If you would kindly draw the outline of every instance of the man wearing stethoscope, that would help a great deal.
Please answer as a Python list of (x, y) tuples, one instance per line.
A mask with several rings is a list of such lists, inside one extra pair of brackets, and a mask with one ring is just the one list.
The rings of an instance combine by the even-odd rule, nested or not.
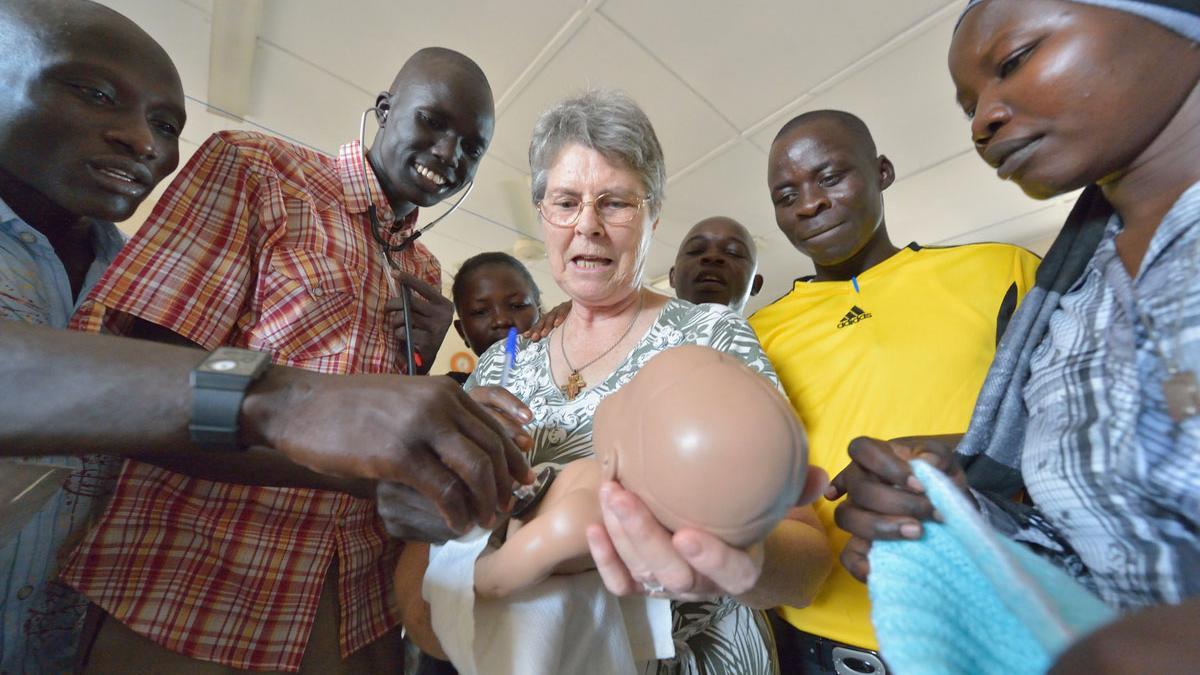
[[(75, 327), (198, 345), (206, 350), (229, 347), (267, 353), (271, 362), (327, 373), (427, 373), (450, 324), (454, 307), (439, 293), (441, 265), (416, 239), (417, 208), (432, 206), (468, 188), (493, 134), (493, 94), (481, 69), (465, 55), (430, 47), (415, 53), (365, 116), (375, 117), (380, 129), (368, 149), (361, 136), (333, 157), (264, 134), (236, 131), (214, 133), (195, 154), (81, 309)], [(249, 455), (232, 451), (207, 462), (128, 462), (104, 517), (65, 563), (62, 577), (105, 611), (87, 668), (102, 671), (226, 672), (231, 669), (361, 672), (402, 663), (398, 615), (390, 605), (392, 574), (399, 548), (376, 513), (375, 488), (301, 471), (284, 478), (273, 465), (268, 477)], [(458, 513), (438, 513), (420, 499), (404, 502), (460, 527), (489, 520), (513, 482), (529, 470), (518, 461), (499, 459), (484, 472), (446, 453), (439, 461), (414, 461), (413, 474), (460, 494)], [(413, 378), (413, 395), (454, 383), (444, 378)], [(290, 421), (313, 435), (325, 432), (308, 419)], [(345, 420), (369, 428), (372, 418)], [(400, 408), (397, 417), (418, 413)], [(431, 429), (446, 420), (429, 419)]]

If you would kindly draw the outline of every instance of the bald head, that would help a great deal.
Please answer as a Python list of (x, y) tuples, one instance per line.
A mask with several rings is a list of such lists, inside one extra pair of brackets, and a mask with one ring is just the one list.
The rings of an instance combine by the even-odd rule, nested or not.
[(734, 219), (722, 215), (704, 219), (695, 224), (685, 236), (669, 274), (670, 281), (679, 298), (695, 303), (714, 303), (726, 305), (739, 312), (743, 310), (749, 296), (757, 294), (763, 282), (761, 275), (757, 274), (757, 253), (755, 241), (746, 227)]
[(698, 235), (713, 235), (726, 236), (736, 240), (745, 245), (751, 257), (756, 259), (757, 254), (755, 241), (749, 231), (744, 225), (730, 217), (722, 216), (714, 216), (699, 221), (690, 229), (684, 240), (685, 242)]
[(824, 109), (803, 113), (793, 118), (783, 125), (775, 137), (776, 143), (785, 136), (800, 128), (814, 123), (821, 122), (837, 126), (849, 133), (856, 143), (858, 147), (866, 156), (875, 157), (877, 153), (875, 142), (869, 129), (862, 119), (851, 113), (839, 110)]
[(40, 57), (77, 48), (83, 44), (96, 45), (97, 43), (124, 51), (137, 50), (140, 57), (149, 58), (166, 67), (175, 82), (179, 81), (178, 73), (166, 52), (153, 38), (127, 17), (105, 6), (90, 0), (0, 0), (0, 63), (7, 68), (35, 63)]
[(426, 47), (415, 52), (403, 65), (392, 82), (389, 92), (395, 94), (406, 86), (436, 80), (453, 79), (461, 85), (471, 87), (491, 101), (492, 97), (492, 90), (485, 74), (476, 62), (462, 53), (443, 47)]

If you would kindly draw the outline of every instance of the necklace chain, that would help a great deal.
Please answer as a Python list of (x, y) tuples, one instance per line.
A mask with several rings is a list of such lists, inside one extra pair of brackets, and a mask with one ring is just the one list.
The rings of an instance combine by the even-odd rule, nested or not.
[(565, 325), (560, 337), (560, 352), (570, 372), (568, 376), (566, 385), (561, 388), (567, 400), (574, 400), (587, 385), (582, 376), (581, 371), (592, 365), (610, 353), (628, 336), (639, 317), (644, 305), (645, 298), (639, 290), (639, 305), (631, 321), (619, 338), (607, 349), (601, 354), (579, 368), (575, 368), (570, 361), (565, 348)]

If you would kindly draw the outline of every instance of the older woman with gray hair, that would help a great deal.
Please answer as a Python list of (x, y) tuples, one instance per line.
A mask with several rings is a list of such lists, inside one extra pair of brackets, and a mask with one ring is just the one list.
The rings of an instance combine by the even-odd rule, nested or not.
[[(499, 388), (505, 359), (500, 344), (486, 352), (466, 385), (474, 399), (492, 408), (514, 437), (526, 434), (532, 438), (531, 465), (561, 465), (592, 455), (592, 417), (599, 403), (631, 379), (641, 366), (660, 351), (684, 344), (701, 344), (731, 353), (774, 382), (778, 381), (752, 330), (741, 317), (723, 305), (694, 305), (642, 288), (646, 258), (662, 206), (667, 176), (662, 151), (648, 118), (626, 94), (608, 91), (592, 91), (557, 103), (538, 119), (529, 148), (534, 203), (540, 215), (552, 276), (572, 301), (564, 321), (543, 341), (522, 340), (505, 389)], [(651, 594), (673, 599), (675, 659), (646, 663), (645, 672), (722, 673), (775, 673), (778, 669), (761, 608), (808, 603), (832, 565), (824, 532), (808, 507), (799, 507), (763, 543), (746, 550), (733, 549), (705, 532), (682, 530), (673, 534), (664, 529), (634, 495), (611, 482), (600, 489), (605, 523), (586, 532), (600, 576), (610, 591), (618, 595)]]

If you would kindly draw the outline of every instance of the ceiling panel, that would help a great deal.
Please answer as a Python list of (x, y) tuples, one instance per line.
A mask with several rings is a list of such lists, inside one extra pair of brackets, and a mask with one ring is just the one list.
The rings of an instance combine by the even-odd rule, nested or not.
[[(428, 46), (442, 46), (458, 50), (475, 59), (484, 69), (498, 99), (561, 26), (582, 6), (582, 2), (555, 0), (521, 0), (517, 2), (482, 2), (467, 0), (444, 0), (434, 3), (398, 2), (394, 0), (353, 0), (347, 3), (324, 0), (265, 0), (261, 38), (275, 44), (354, 84), (361, 90), (372, 94), (387, 89), (400, 66), (417, 49)], [(362, 103), (363, 108), (370, 104), (369, 98)]]
[[(256, 84), (251, 94), (249, 118), (275, 133), (289, 137), (335, 156), (341, 145), (357, 138), (361, 113), (371, 101), (364, 101), (361, 93), (345, 82), (285, 52), (260, 42), (255, 55), (253, 80)], [(372, 129), (368, 120), (368, 146)], [(312, 92), (321, 92), (315, 97)]]
[(1012, 243), (1028, 247), (1040, 254), (1045, 251), (1042, 243), (1056, 235), (1068, 216), (1078, 196), (1078, 192), (1041, 202), (1033, 202), (1028, 212), (971, 231), (936, 243), (949, 245), (985, 241), (992, 241)]
[(590, 87), (613, 87), (625, 90), (642, 106), (655, 128), (663, 148), (669, 172), (682, 168), (735, 135), (734, 129), (672, 74), (603, 17), (593, 16), (516, 97), (497, 122), (497, 133), (491, 150), (512, 166), (526, 168), (530, 134), (537, 117), (554, 102)]
[(900, 177), (913, 173), (972, 147), (967, 122), (954, 100), (954, 88), (946, 69), (946, 56), (956, 16), (935, 23), (885, 57), (801, 105), (788, 109), (751, 138), (756, 146), (768, 152), (778, 130), (787, 120), (804, 111), (823, 109), (837, 109), (852, 112), (864, 120), (875, 138), (878, 149), (892, 160)]
[(463, 205), (464, 209), (490, 220), (500, 223), (513, 231), (513, 237), (520, 233), (535, 239), (542, 239), (542, 232), (531, 201), (528, 175), (513, 169), (489, 154), (483, 158), (476, 176), (476, 185)]
[(972, 152), (960, 156), (895, 184), (884, 193), (888, 227), (894, 243), (905, 244), (914, 240), (920, 243), (931, 243), (950, 240), (992, 224), (1021, 216), (1037, 209), (1040, 203), (1023, 194), (1014, 184), (998, 180), (993, 170)]
[(105, 0), (104, 4), (132, 19), (144, 30), (163, 46), (179, 70), (185, 94), (204, 100), (207, 91), (211, 10), (211, 0), (208, 11), (181, 0)]
[(729, 216), (742, 223), (755, 235), (762, 235), (775, 230), (774, 215), (766, 185), (766, 153), (746, 141), (740, 141), (731, 148), (678, 179), (670, 183), (664, 206), (664, 217), (670, 220), (672, 228), (663, 228), (662, 238), (674, 237), (676, 243), (697, 222), (705, 218), (718, 215)]
[(660, 57), (663, 62), (722, 112), (741, 131), (784, 106), (804, 92), (871, 52), (900, 32), (948, 4), (946, 0), (928, 0), (833, 2), (826, 0), (770, 0), (746, 3), (681, 0), (610, 0), (599, 10)]

